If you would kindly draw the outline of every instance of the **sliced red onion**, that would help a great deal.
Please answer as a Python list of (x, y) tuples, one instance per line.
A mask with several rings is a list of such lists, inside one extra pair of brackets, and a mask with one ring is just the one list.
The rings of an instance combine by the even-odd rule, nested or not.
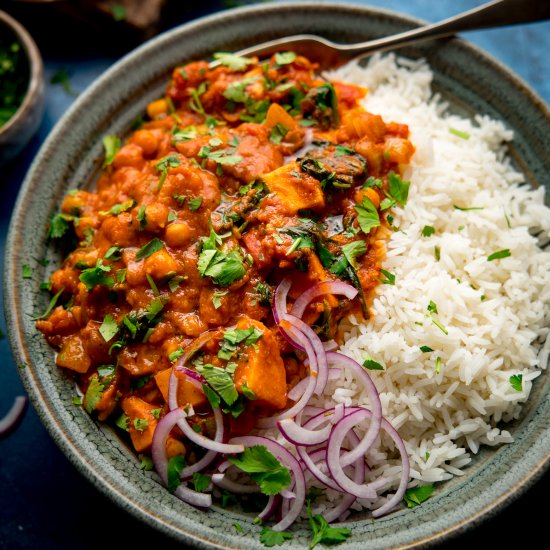
[[(308, 384), (308, 378), (304, 378), (293, 387), (288, 393), (288, 398), (294, 401), (298, 400), (303, 394)], [(335, 380), (339, 378), (341, 373), (341, 369), (335, 368), (331, 368), (328, 372), (328, 380)]]
[[(233, 445), (210, 439), (201, 434), (194, 431), (187, 421), (185, 416), (182, 416), (177, 422), (178, 427), (182, 430), (184, 434), (188, 439), (204, 449), (210, 450), (218, 453), (233, 454), (242, 453), (245, 448), (241, 445)], [(220, 422), (223, 422), (222, 413), (218, 407), (214, 409), (213, 408), (214, 416), (220, 416)]]
[[(166, 453), (166, 441), (168, 436), (171, 431), (179, 421), (185, 418), (186, 414), (181, 408), (170, 412), (159, 421), (154, 432), (152, 447), (152, 457), (156, 470), (164, 484), (168, 486), (168, 459)], [(212, 502), (211, 494), (200, 493), (190, 489), (181, 483), (174, 493), (177, 497), (186, 502), (195, 506), (202, 507), (210, 507)]]
[(296, 498), (296, 494), (292, 491), (290, 491), (287, 489), (283, 489), (282, 491), (281, 489), (280, 495), (282, 498), (291, 500)]
[(229, 479), (228, 479), (226, 475), (222, 473), (216, 473), (212, 475), (212, 482), (219, 487), (227, 490), (234, 493), (239, 494), (251, 494), (258, 493), (261, 491), (257, 485), (246, 484), (242, 484)]
[(325, 350), (326, 351), (332, 351), (338, 348), (339, 346), (337, 342), (334, 340), (332, 339), (325, 342), (323, 342), (323, 347)]
[(301, 333), (290, 327), (289, 332), (297, 339), (302, 342), (310, 359), (310, 376), (307, 377), (308, 383), (305, 391), (300, 399), (290, 408), (274, 416), (259, 419), (257, 423), (257, 427), (262, 428), (268, 428), (275, 427), (278, 421), (287, 418), (292, 418), (302, 410), (307, 404), (314, 393), (317, 382), (317, 362), (315, 354), (311, 345), (307, 338)]
[[(178, 409), (177, 397), (178, 379), (175, 373), (176, 369), (181, 370), (192, 356), (202, 347), (216, 336), (217, 331), (208, 331), (200, 335), (197, 339), (196, 339), (184, 350), (184, 354), (178, 359), (178, 363), (172, 370), (170, 374), (168, 394), (168, 403), (170, 410)], [(195, 378), (194, 376), (190, 375), (189, 379)]]
[(358, 290), (346, 283), (339, 281), (325, 281), (317, 284), (305, 291), (295, 302), (290, 312), (291, 314), (301, 318), (306, 308), (313, 300), (319, 296), (327, 294), (333, 294), (342, 295), (351, 300), (358, 294)]
[(327, 352), (327, 360), (330, 365), (339, 366), (351, 370), (359, 382), (362, 383), (368, 394), (371, 408), (373, 412), (371, 422), (368, 431), (358, 446), (345, 456), (342, 462), (343, 466), (349, 465), (359, 458), (365, 455), (379, 435), (382, 418), (382, 407), (378, 391), (373, 381), (364, 368), (354, 360), (342, 354), (333, 352)]
[(260, 520), (264, 521), (268, 520), (274, 513), (281, 498), (277, 495), (270, 495), (267, 503), (264, 509), (257, 516)]
[[(327, 511), (325, 510), (323, 514), (328, 523), (338, 520), (345, 512), (347, 512), (356, 499), (355, 495), (349, 494), (344, 494), (342, 498), (335, 507)], [(355, 470), (353, 478), (353, 481), (358, 484), (365, 480), (366, 466), (364, 460), (357, 460), (354, 464)], [(348, 436), (348, 440), (352, 449), (359, 444), (360, 440), (354, 430), (350, 430), (347, 435)]]
[(243, 436), (230, 439), (229, 443), (237, 444), (241, 444), (247, 447), (251, 447), (257, 445), (263, 445), (281, 461), (286, 466), (291, 470), (294, 482), (293, 491), (295, 495), (287, 514), (282, 517), (281, 521), (274, 525), (272, 529), (276, 531), (282, 531), (291, 525), (298, 517), (305, 503), (306, 489), (304, 474), (298, 460), (285, 448), (281, 445), (269, 439), (259, 436)]
[(14, 401), (10, 409), (6, 415), (0, 420), (0, 437), (5, 435), (13, 429), (16, 428), (15, 427), (22, 417), (26, 407), (28, 400), (26, 396), (17, 396)]

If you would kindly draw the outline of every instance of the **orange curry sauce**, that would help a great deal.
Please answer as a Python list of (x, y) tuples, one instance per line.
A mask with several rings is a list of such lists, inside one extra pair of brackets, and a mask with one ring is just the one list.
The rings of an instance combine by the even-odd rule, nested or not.
[[(264, 62), (220, 54), (216, 63), (194, 62), (174, 70), (165, 98), (149, 103), (146, 120), (122, 143), (114, 136), (107, 136), (105, 167), (94, 192), (80, 190), (69, 193), (50, 227), (50, 238), (66, 243), (74, 233), (74, 246), (49, 282), (52, 294), (58, 295), (56, 306), (36, 326), (57, 351), (57, 365), (74, 373), (85, 395), (83, 406), (103, 421), (109, 417), (128, 430), (137, 452), (149, 452), (156, 423), (168, 411), (167, 398), (170, 371), (185, 348), (206, 331), (217, 331), (189, 368), (207, 364), (229, 370), (239, 398), (224, 414), (230, 434), (249, 433), (255, 416), (268, 415), (287, 406), (287, 391), (308, 373), (293, 349), (279, 334), (271, 313), (270, 301), (274, 287), (286, 276), (292, 279), (291, 301), (317, 282), (340, 279), (362, 289), (354, 303), (330, 295), (314, 300), (303, 317), (326, 340), (334, 337), (337, 322), (352, 311), (369, 313), (366, 304), (373, 288), (380, 283), (380, 266), (391, 220), (389, 208), (399, 202), (400, 167), (408, 162), (414, 151), (405, 125), (386, 122), (358, 106), (367, 91), (354, 85), (323, 80), (311, 62), (288, 51)], [(198, 431), (211, 435), (210, 406), (203, 393), (182, 378), (178, 390), (179, 405), (192, 404), (197, 414), (189, 420)], [(219, 353), (224, 344), (224, 329), (235, 327), (254, 336), (235, 343), (227, 354)], [(168, 455), (184, 454), (193, 461), (193, 449), (171, 436), (168, 441)]]

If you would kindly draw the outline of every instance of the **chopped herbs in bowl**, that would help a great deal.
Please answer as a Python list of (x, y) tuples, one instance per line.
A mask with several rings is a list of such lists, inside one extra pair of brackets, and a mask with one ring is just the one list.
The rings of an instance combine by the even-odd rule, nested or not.
[(40, 53), (33, 39), (21, 25), (5, 12), (0, 11), (0, 165), (15, 157), (29, 141), (37, 130), (42, 118), (44, 99), (43, 64)]

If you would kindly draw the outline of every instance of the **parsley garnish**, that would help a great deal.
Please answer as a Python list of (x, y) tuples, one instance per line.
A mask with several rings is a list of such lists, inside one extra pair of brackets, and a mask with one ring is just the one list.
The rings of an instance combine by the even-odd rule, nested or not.
[(58, 213), (52, 217), (49, 227), (48, 232), (48, 237), (54, 239), (58, 239), (64, 236), (71, 226), (71, 222), (74, 222), (76, 218), (70, 215), (62, 213)]
[(428, 237), (434, 234), (435, 232), (435, 228), (427, 225), (423, 227), (422, 232), (422, 236), (427, 237)]
[(267, 495), (273, 495), (278, 494), (290, 484), (291, 478), (289, 470), (279, 462), (275, 456), (264, 446), (260, 445), (256, 445), (251, 447), (246, 448), (243, 453), (235, 457), (229, 457), (229, 461), (242, 471), (249, 474), (252, 479), (259, 485), (261, 492)]
[(424, 353), (432, 352), (435, 351), (431, 348), (427, 346), (423, 345), (422, 347), (421, 345), (419, 349)]
[(169, 169), (177, 167), (181, 165), (181, 161), (177, 155), (172, 154), (165, 157), (160, 160), (155, 164), (155, 168), (160, 174), (160, 178), (157, 186), (157, 190), (161, 189), (167, 176)]
[(290, 540), (294, 537), (291, 533), (283, 531), (275, 531), (267, 527), (263, 527), (260, 533), (260, 541), (264, 546), (268, 547), (272, 547), (278, 545), (282, 545), (286, 540)]
[(364, 241), (358, 240), (347, 244), (342, 246), (342, 251), (345, 257), (349, 263), (354, 269), (358, 268), (356, 260), (367, 252), (367, 247)]
[(434, 484), (425, 485), (408, 489), (404, 495), (404, 500), (408, 508), (413, 508), (419, 505), (426, 500), (431, 496), (435, 489)]

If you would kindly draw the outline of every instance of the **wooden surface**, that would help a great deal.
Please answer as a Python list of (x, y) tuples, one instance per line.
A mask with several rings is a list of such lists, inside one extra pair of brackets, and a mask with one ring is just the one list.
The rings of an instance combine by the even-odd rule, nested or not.
[[(117, 535), (124, 538), (125, 546), (136, 548), (154, 547), (165, 549), (181, 547), (127, 515), (89, 484), (65, 458), (52, 441), (30, 407), (19, 428), (7, 438), (0, 440), (0, 549), (26, 548), (59, 550), (63, 549), (110, 548)], [(101, 33), (85, 20), (75, 21), (72, 16), (49, 5), (1, 1), (0, 7), (19, 19), (33, 33), (44, 56), (47, 82), (47, 103), (45, 116), (39, 132), (23, 153), (2, 171), (0, 193), (0, 250), (3, 259), (8, 222), (18, 189), (35, 154), (55, 123), (75, 98), (122, 54), (137, 45), (143, 38), (123, 23), (110, 22)], [(480, 46), (523, 78), (541, 96), (550, 104), (550, 22), (518, 27), (468, 33), (465, 38)], [(509, 548), (522, 536), (525, 541), (545, 540), (545, 512), (542, 504), (550, 479), (548, 473), (537, 484), (495, 517), (455, 539), (444, 544), (444, 548), (480, 547), (489, 535), (493, 547)], [(383, 7), (432, 21), (438, 20), (481, 4), (474, 0), (370, 0), (357, 3)], [(158, 29), (167, 29), (196, 17), (227, 8), (228, 2), (215, 1), (167, 0)], [(0, 350), (3, 360), (0, 372), (0, 417), (6, 412), (15, 396), (23, 392), (6, 339), (1, 339)], [(70, 91), (50, 83), (51, 77), (62, 69), (70, 76)], [(3, 319), (0, 328), (6, 331)]]

